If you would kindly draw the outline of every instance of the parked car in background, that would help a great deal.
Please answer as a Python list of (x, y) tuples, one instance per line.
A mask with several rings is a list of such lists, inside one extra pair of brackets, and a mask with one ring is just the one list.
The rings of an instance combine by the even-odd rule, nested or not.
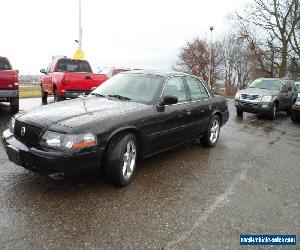
[(122, 186), (128, 185), (132, 180), (138, 158), (144, 158), (197, 139), (203, 146), (214, 147), (218, 141), (221, 127), (228, 121), (229, 115), (226, 98), (214, 96), (203, 82), (194, 76), (178, 72), (144, 71), (131, 71), (118, 74), (101, 85), (87, 97), (80, 98), (63, 103), (57, 103), (40, 107), (28, 112), (17, 115), (11, 121), (9, 129), (4, 132), (2, 138), (3, 144), (10, 160), (16, 164), (54, 178), (62, 177), (66, 173), (75, 172), (76, 170), (91, 167), (101, 168), (108, 180), (115, 185)]
[(101, 84), (108, 79), (106, 75), (102, 74), (94, 74), (88, 61), (84, 60), (77, 60), (63, 57), (65, 58), (55, 58), (50, 64), (47, 69), (41, 69), (40, 72), (44, 74), (41, 80), (42, 103), (46, 105), (48, 95), (54, 95), (54, 101), (56, 102), (64, 100), (67, 98), (76, 98), (83, 94), (89, 94), (93, 88), (97, 87)]
[(256, 113), (266, 114), (269, 118), (274, 119), (277, 111), (283, 110), (290, 114), (292, 107), (295, 102), (297, 98), (297, 94), (296, 89), (292, 80), (283, 79), (275, 78), (261, 78), (257, 79), (251, 83), (247, 89), (241, 90), (236, 93), (234, 103), (238, 116), (242, 116), (243, 112)]
[(10, 108), (12, 113), (16, 113), (19, 112), (19, 82), (18, 71), (12, 69), (12, 67), (9, 61), (6, 57), (1, 57), (0, 55), (0, 102), (9, 102), (10, 104)]
[(300, 122), (300, 96), (298, 96), (298, 98), (296, 102), (295, 103), (292, 108), (291, 117), (292, 121), (296, 122)]
[(298, 93), (298, 98), (300, 98), (300, 82), (295, 82), (295, 87)]
[(110, 78), (119, 73), (129, 71), (131, 70), (128, 68), (118, 68), (112, 67), (108, 67), (103, 69), (98, 73), (104, 74), (109, 78)]

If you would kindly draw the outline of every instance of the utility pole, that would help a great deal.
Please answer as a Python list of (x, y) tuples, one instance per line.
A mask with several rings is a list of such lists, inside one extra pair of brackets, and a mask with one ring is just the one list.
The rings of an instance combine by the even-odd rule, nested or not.
[(212, 67), (212, 34), (214, 27), (212, 26), (210, 26), (210, 47), (209, 54), (210, 52), (209, 57), (209, 69), (208, 84), (211, 89), (212, 89), (211, 75)]

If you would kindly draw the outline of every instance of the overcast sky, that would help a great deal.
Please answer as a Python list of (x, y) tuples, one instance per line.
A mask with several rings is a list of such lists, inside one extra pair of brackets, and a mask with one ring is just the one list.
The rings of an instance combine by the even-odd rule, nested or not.
[[(83, 51), (95, 70), (99, 67), (112, 66), (119, 66), (135, 68), (160, 69), (170, 69), (175, 62), (180, 49), (186, 41), (190, 40), (197, 36), (204, 37), (209, 35), (209, 26), (215, 26), (214, 37), (220, 36), (226, 29), (226, 16), (236, 10), (242, 10), (247, 0), (142, 0), (82, 0)], [(0, 46), (0, 55), (9, 57), (14, 69), (19, 69), (21, 74), (37, 74), (41, 68), (46, 68), (53, 55), (65, 55), (72, 58), (77, 47), (74, 40), (78, 38), (78, 0), (8, 0), (1, 1), (0, 14), (1, 31)]]

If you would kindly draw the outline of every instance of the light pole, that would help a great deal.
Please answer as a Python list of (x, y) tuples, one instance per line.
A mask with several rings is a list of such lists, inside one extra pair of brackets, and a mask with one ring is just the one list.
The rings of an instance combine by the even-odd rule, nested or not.
[(80, 60), (84, 59), (84, 52), (82, 50), (82, 32), (81, 15), (81, 0), (79, 0), (79, 35), (78, 40), (75, 40), (77, 44), (78, 42), (78, 48), (75, 53), (74, 56), (74, 58)]
[(79, 0), (79, 41), (78, 39), (79, 46), (80, 51), (82, 47), (82, 32), (81, 17), (81, 0)]
[(209, 69), (208, 84), (211, 89), (212, 89), (211, 77), (212, 61), (212, 34), (214, 27), (212, 26), (210, 26), (211, 35), (210, 36), (210, 43), (209, 58)]

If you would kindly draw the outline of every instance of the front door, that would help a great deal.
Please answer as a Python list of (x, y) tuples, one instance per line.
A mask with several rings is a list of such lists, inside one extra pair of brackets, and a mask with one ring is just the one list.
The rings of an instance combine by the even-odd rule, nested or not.
[(180, 77), (175, 76), (168, 79), (165, 85), (161, 98), (163, 99), (164, 96), (171, 95), (178, 97), (178, 103), (171, 105), (166, 105), (163, 107), (157, 108), (156, 118), (157, 120), (156, 125), (159, 132), (157, 139), (152, 145), (155, 152), (158, 148), (161, 150), (168, 148), (175, 145), (179, 144), (188, 140), (187, 135), (187, 124), (189, 120), (190, 114), (190, 108), (187, 97), (185, 85), (183, 79)]

